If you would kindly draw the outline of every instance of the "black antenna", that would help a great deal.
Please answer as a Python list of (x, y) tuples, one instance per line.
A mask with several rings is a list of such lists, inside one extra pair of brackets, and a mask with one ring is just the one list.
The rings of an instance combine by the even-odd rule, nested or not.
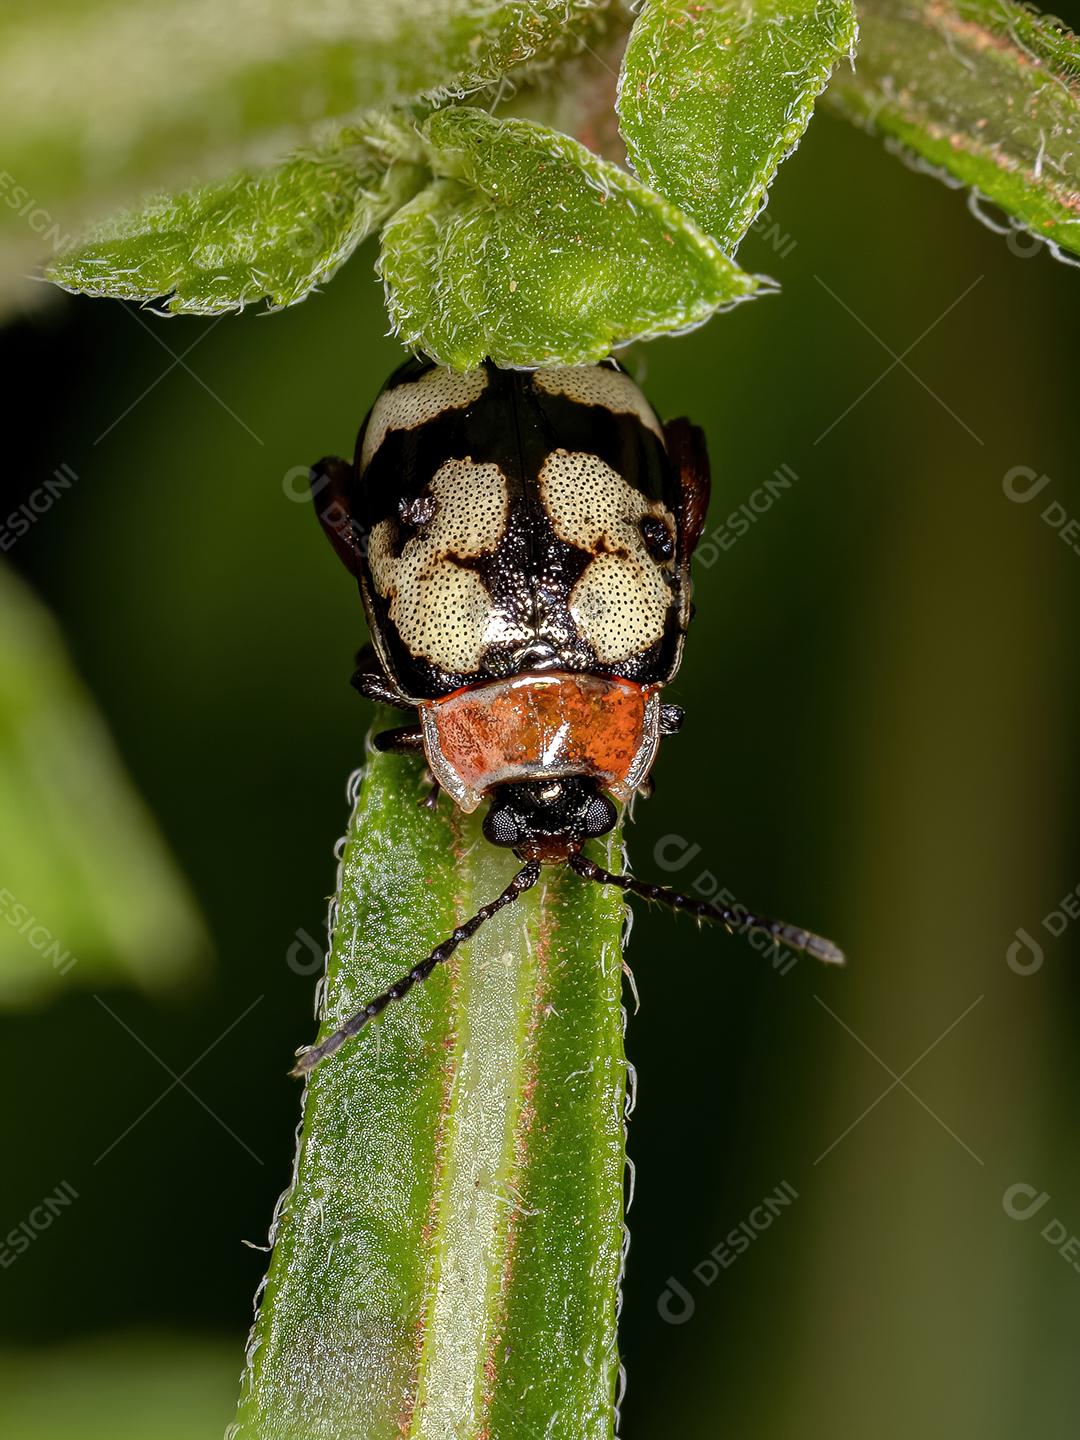
[(774, 940), (826, 963), (841, 965), (845, 963), (845, 956), (832, 942), (813, 933), (771, 918), (756, 915), (737, 907), (730, 907), (683, 894), (665, 886), (639, 881), (629, 876), (613, 874), (605, 870), (583, 854), (579, 853), (569, 857), (569, 865), (580, 876), (604, 885), (612, 885), (648, 900), (663, 903), (675, 910), (684, 910), (698, 918), (718, 922), (733, 931), (756, 931), (767, 934)]
[(479, 909), (476, 914), (462, 924), (424, 959), (386, 991), (371, 1001), (319, 1044), (302, 1051), (290, 1074), (296, 1077), (306, 1076), (325, 1058), (362, 1030), (368, 1021), (376, 1017), (393, 1001), (401, 999), (414, 985), (427, 979), (438, 965), (448, 960), (460, 944), (471, 938), (484, 923), (499, 911), (516, 900), (537, 882), (541, 868), (538, 861), (532, 860), (525, 865), (497, 898)]

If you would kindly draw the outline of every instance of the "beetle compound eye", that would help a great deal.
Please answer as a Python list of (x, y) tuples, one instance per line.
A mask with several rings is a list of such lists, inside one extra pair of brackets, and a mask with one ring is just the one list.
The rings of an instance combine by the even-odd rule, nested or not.
[(835, 945), (807, 931), (741, 909), (606, 871), (584, 852), (588, 842), (615, 829), (619, 805), (651, 790), (649, 775), (661, 738), (680, 729), (683, 711), (660, 696), (677, 671), (690, 617), (689, 558), (703, 527), (710, 483), (702, 433), (685, 420), (662, 426), (635, 383), (612, 363), (533, 370), (501, 370), (490, 361), (467, 373), (413, 360), (390, 379), (362, 427), (356, 463), (326, 457), (312, 471), (312, 491), (323, 528), (360, 586), (373, 643), (359, 657), (353, 684), (368, 698), (411, 712), (411, 723), (376, 735), (376, 750), (425, 757), (434, 783), (424, 803), (432, 808), (441, 792), (467, 815), (486, 805), (483, 833), (489, 844), (514, 851), (524, 864), (512, 882), (390, 987), (303, 1056), (296, 1071), (306, 1073), (443, 963), (491, 917), (537, 883), (543, 867), (567, 863), (579, 876), (739, 930), (750, 930), (834, 964), (842, 958)]
[(522, 839), (522, 829), (509, 810), (501, 808), (492, 810), (485, 819), (483, 828), (486, 838), (494, 844), (503, 847), (512, 847)]
[(586, 832), (589, 836), (597, 836), (607, 833), (614, 827), (617, 817), (614, 805), (607, 797), (598, 795), (590, 801), (584, 816), (584, 821)]
[(674, 542), (666, 524), (657, 517), (647, 515), (640, 521), (640, 528), (646, 549), (653, 559), (662, 562), (671, 560), (675, 552)]

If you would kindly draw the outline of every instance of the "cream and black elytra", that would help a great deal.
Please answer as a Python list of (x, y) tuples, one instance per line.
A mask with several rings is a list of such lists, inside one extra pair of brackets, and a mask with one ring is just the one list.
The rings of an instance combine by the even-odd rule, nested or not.
[(567, 863), (578, 875), (740, 930), (756, 930), (829, 963), (844, 959), (832, 943), (797, 927), (605, 871), (585, 854), (584, 844), (614, 828), (619, 802), (645, 789), (660, 739), (679, 730), (684, 712), (660, 698), (680, 663), (691, 612), (690, 560), (704, 523), (710, 488), (703, 433), (682, 418), (662, 426), (640, 390), (615, 363), (525, 371), (485, 366), (462, 374), (413, 360), (391, 376), (360, 430), (354, 461), (326, 458), (312, 470), (312, 490), (320, 521), (336, 551), (357, 578), (373, 644), (360, 653), (353, 683), (366, 697), (411, 712), (411, 724), (375, 736), (377, 748), (422, 754), (435, 781), (429, 803), (443, 790), (466, 812), (488, 803), (483, 830), (490, 843), (511, 849), (524, 864), (508, 887), (322, 1043), (301, 1052), (294, 1073), (305, 1074), (442, 963), (489, 918), (537, 883), (542, 864)]

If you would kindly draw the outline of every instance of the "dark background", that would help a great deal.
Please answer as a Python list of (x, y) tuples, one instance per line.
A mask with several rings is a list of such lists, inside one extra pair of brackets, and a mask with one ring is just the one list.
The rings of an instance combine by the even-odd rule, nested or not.
[[(1073, 1044), (1078, 926), (1054, 939), (1040, 923), (1078, 885), (1075, 625), (1080, 557), (1040, 515), (1051, 501), (1080, 518), (1074, 352), (1080, 319), (1080, 274), (974, 223), (960, 195), (906, 169), (869, 138), (822, 118), (777, 184), (773, 207), (739, 259), (780, 279), (783, 293), (626, 356), (662, 415), (687, 413), (707, 429), (715, 471), (710, 531), (729, 536), (716, 564), (696, 564), (698, 615), (673, 695), (690, 718), (659, 760), (657, 798), (639, 807), (629, 841), (636, 871), (693, 885), (708, 870), (742, 900), (834, 935), (852, 959), (841, 974), (802, 961), (784, 975), (742, 942), (638, 909), (629, 955), (643, 1000), (627, 1036), (640, 1087), (629, 1143), (638, 1174), (621, 1341), (629, 1374), (625, 1437), (1071, 1437), (1077, 1413), (1080, 1197)], [(96, 1167), (92, 1161), (170, 1084), (168, 1073), (83, 990), (1, 1023), (8, 1096), (0, 1230), (67, 1178), (81, 1198), (1, 1279), (0, 1429), (17, 1436), (216, 1436), (230, 1418), (255, 1286), (271, 1209), (290, 1172), (298, 1098), (286, 1062), (311, 1032), (312, 982), (285, 959), (299, 928), (321, 939), (348, 774), (360, 761), (369, 711), (347, 684), (362, 625), (356, 592), (304, 506), (286, 497), (289, 472), (328, 451), (350, 452), (358, 422), (401, 353), (389, 337), (368, 245), (320, 297), (282, 315), (166, 322), (111, 302), (60, 300), (2, 333), (8, 403), (4, 514), (63, 463), (80, 479), (9, 556), (60, 620), (74, 657), (202, 907), (217, 948), (207, 980), (168, 1001), (105, 991), (114, 1011), (178, 1073), (263, 995), (187, 1081), (236, 1136), (175, 1088)], [(1043, 940), (1044, 964), (1023, 976), (1005, 962), (1019, 926)], [(1052, 478), (1029, 505), (1007, 499), (1002, 477), (1017, 465)], [(673, 1276), (694, 1301), (686, 1323), (665, 1323), (657, 1304)], [(1018, 1182), (1047, 1197), (1033, 1219), (1010, 1218), (1003, 1197)], [(744, 1221), (756, 1238), (723, 1269), (701, 1264)], [(784, 1183), (798, 1196), (762, 1230), (760, 1203)], [(799, 477), (766, 508), (761, 489), (781, 465)], [(725, 519), (750, 502), (764, 510), (740, 537)]]

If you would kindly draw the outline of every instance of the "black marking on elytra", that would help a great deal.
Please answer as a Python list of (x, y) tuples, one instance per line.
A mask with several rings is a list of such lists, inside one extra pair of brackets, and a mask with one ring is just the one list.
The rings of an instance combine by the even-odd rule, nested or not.
[(431, 522), (436, 514), (438, 503), (432, 494), (423, 493), (412, 499), (403, 499), (399, 502), (398, 514), (401, 525), (411, 527), (415, 532)]
[[(313, 467), (312, 487), (319, 518), (337, 553), (361, 584), (375, 648), (360, 653), (354, 683), (366, 694), (410, 710), (412, 701), (545, 667), (624, 676), (645, 683), (664, 683), (675, 674), (689, 617), (689, 560), (704, 523), (709, 494), (709, 468), (703, 433), (684, 419), (664, 426), (665, 446), (638, 417), (539, 391), (528, 373), (499, 371), (488, 364), (486, 391), (467, 407), (450, 408), (414, 430), (389, 432), (364, 475), (333, 456)], [(525, 862), (513, 880), (393, 984), (298, 1059), (293, 1074), (306, 1074), (443, 964), (490, 919), (536, 884), (545, 865), (565, 863), (584, 881), (610, 886), (735, 930), (756, 932), (831, 964), (844, 959), (833, 943), (800, 927), (604, 869), (583, 852), (589, 838), (607, 833), (616, 822), (616, 809), (598, 777), (548, 775), (489, 786), (484, 835)], [(477, 465), (496, 464), (508, 487), (505, 531), (484, 555), (464, 559), (447, 551), (443, 555), (479, 575), (492, 605), (488, 628), (504, 614), (521, 634), (488, 648), (473, 676), (448, 675), (408, 652), (389, 619), (387, 601), (373, 593), (367, 557), (372, 526), (389, 521), (399, 548), (434, 518), (429, 481), (443, 463), (467, 458)], [(556, 449), (595, 456), (674, 517), (675, 533), (654, 513), (637, 520), (646, 552), (671, 595), (662, 635), (644, 651), (609, 667), (599, 664), (569, 614), (568, 596), (593, 555), (560, 539), (545, 509), (539, 476), (546, 458)], [(409, 723), (379, 734), (376, 748), (408, 754), (427, 753), (416, 713)], [(682, 708), (664, 702), (658, 719), (661, 735), (674, 735), (683, 724)], [(418, 380), (429, 367), (412, 361), (388, 382), (393, 386)], [(628, 554), (606, 538), (592, 545), (597, 552)], [(637, 793), (650, 793), (650, 777), (637, 777)], [(424, 803), (434, 805), (439, 792), (436, 784)], [(616, 595), (617, 606), (633, 602), (630, 595)], [(367, 424), (357, 440), (359, 457)]]
[[(412, 430), (390, 430), (358, 480), (354, 470), (348, 498), (364, 552), (373, 526), (387, 519), (395, 524), (393, 552), (397, 557), (414, 533), (401, 519), (424, 514), (425, 493), (434, 474), (448, 459), (498, 465), (507, 482), (509, 502), (506, 530), (493, 550), (464, 562), (478, 575), (513, 638), (490, 645), (475, 672), (448, 672), (409, 651), (389, 617), (391, 598), (379, 596), (364, 573), (361, 587), (382, 641), (381, 654), (399, 687), (414, 699), (435, 698), (483, 678), (504, 678), (525, 669), (562, 668), (656, 683), (671, 678), (681, 650), (686, 569), (651, 548), (650, 552), (672, 596), (661, 635), (646, 650), (613, 663), (602, 663), (568, 611), (571, 592), (595, 554), (557, 537), (542, 501), (538, 475), (554, 449), (592, 453), (652, 501), (662, 501), (673, 513), (678, 502), (678, 483), (661, 441), (634, 413), (620, 413), (536, 389), (529, 373), (488, 367), (486, 389), (468, 407), (453, 407)], [(416, 381), (427, 369), (411, 361), (387, 386)], [(596, 550), (625, 555), (623, 547), (599, 545)], [(365, 432), (362, 428), (355, 457), (358, 464)]]
[(645, 515), (638, 524), (646, 548), (651, 557), (659, 563), (666, 563), (673, 559), (675, 552), (675, 543), (666, 524), (657, 516)]

